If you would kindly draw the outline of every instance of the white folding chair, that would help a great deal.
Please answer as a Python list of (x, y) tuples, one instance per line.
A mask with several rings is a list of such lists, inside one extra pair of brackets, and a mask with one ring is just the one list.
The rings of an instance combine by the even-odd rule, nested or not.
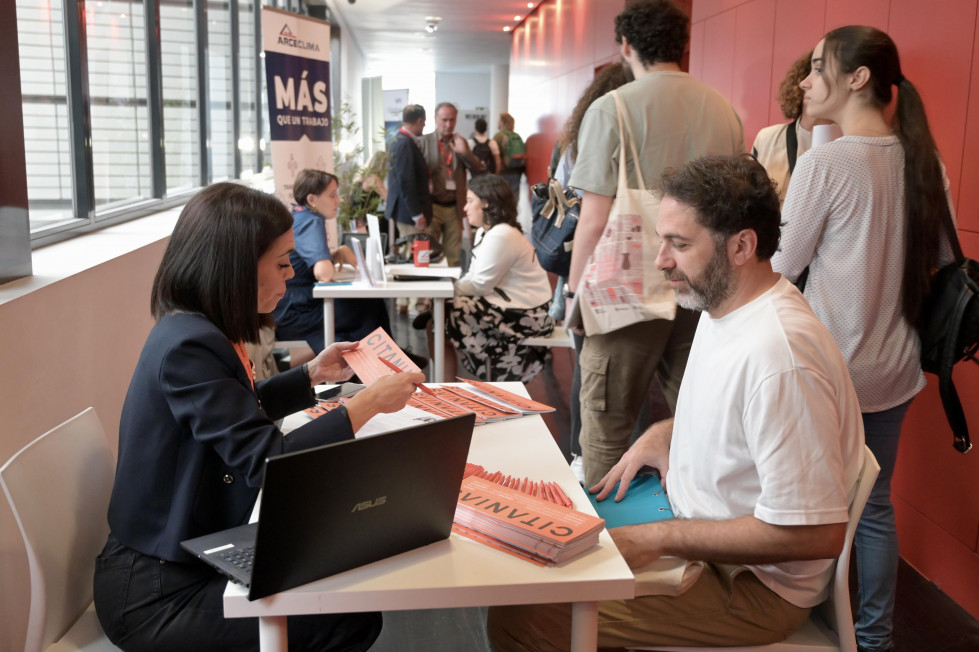
[(813, 652), (820, 651), (857, 652), (850, 602), (849, 585), (849, 562), (855, 530), (880, 470), (878, 463), (869, 448), (865, 447), (863, 464), (857, 483), (855, 494), (849, 507), (845, 541), (829, 586), (829, 595), (826, 601), (813, 609), (811, 617), (803, 626), (784, 641), (766, 645), (730, 647), (692, 647), (658, 646), (629, 648), (633, 650), (656, 650), (660, 652), (700, 652), (707, 650), (730, 652)]
[(117, 650), (104, 635), (95, 615), (92, 590), (95, 559), (109, 535), (106, 514), (113, 482), (115, 463), (101, 424), (93, 408), (88, 409), (41, 436), (17, 453), (0, 468), (0, 484), (11, 508), (26, 546), (31, 586), (26, 652), (63, 652), (68, 650), (105, 651)]

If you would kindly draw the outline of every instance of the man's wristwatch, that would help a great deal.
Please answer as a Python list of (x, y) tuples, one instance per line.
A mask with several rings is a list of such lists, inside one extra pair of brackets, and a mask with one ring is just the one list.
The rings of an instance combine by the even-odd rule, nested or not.
[(563, 296), (567, 299), (573, 299), (576, 293), (566, 288), (563, 293)]

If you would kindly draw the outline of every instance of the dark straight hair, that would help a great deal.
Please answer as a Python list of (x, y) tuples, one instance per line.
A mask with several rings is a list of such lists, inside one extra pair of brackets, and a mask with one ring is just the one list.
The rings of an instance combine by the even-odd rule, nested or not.
[(937, 263), (943, 224), (949, 209), (944, 184), (944, 177), (936, 145), (928, 124), (922, 100), (914, 85), (903, 76), (896, 46), (891, 38), (879, 29), (867, 26), (845, 26), (829, 32), (824, 39), (824, 60), (828, 52), (835, 72), (850, 73), (865, 65), (870, 72), (870, 84), (874, 102), (883, 108), (892, 100), (892, 87), (898, 88), (894, 129), (904, 149), (905, 213), (906, 230), (904, 247), (905, 257), (902, 287), (902, 314), (910, 324), (917, 326), (924, 301), (930, 286), (931, 275)]
[(274, 196), (239, 184), (225, 182), (214, 184), (202, 190), (187, 203), (179, 217), (154, 280), (151, 298), (151, 311), (157, 322), (166, 315), (178, 312), (200, 313), (207, 318), (233, 342), (258, 342), (261, 322), (257, 302), (257, 262), (275, 240), (292, 228), (292, 217), (288, 209)]
[(299, 171), (294, 181), (293, 188), (294, 198), (296, 203), (308, 209), (308, 195), (318, 195), (322, 193), (334, 182), (339, 183), (338, 177), (331, 173), (310, 168), (306, 168)]

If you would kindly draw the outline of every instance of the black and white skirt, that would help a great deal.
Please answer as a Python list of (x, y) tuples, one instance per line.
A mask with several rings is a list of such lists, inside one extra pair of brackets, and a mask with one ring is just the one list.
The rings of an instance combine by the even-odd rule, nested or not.
[(490, 302), (483, 297), (457, 296), (449, 303), (447, 335), (456, 349), (465, 368), (479, 379), (496, 382), (511, 381), (528, 382), (542, 369), (548, 349), (544, 347), (521, 346), (520, 342), (527, 338), (550, 335), (555, 323), (548, 313), (550, 301), (532, 309), (504, 309)]

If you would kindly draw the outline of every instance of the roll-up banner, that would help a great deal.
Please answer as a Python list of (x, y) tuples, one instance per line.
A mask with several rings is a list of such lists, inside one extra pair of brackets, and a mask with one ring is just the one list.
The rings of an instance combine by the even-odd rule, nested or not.
[(294, 204), (293, 183), (298, 170), (312, 168), (328, 172), (333, 172), (333, 149), (329, 99), (330, 79), (330, 23), (263, 6), (262, 20), (271, 140), (270, 144), (276, 196), (288, 206)]

